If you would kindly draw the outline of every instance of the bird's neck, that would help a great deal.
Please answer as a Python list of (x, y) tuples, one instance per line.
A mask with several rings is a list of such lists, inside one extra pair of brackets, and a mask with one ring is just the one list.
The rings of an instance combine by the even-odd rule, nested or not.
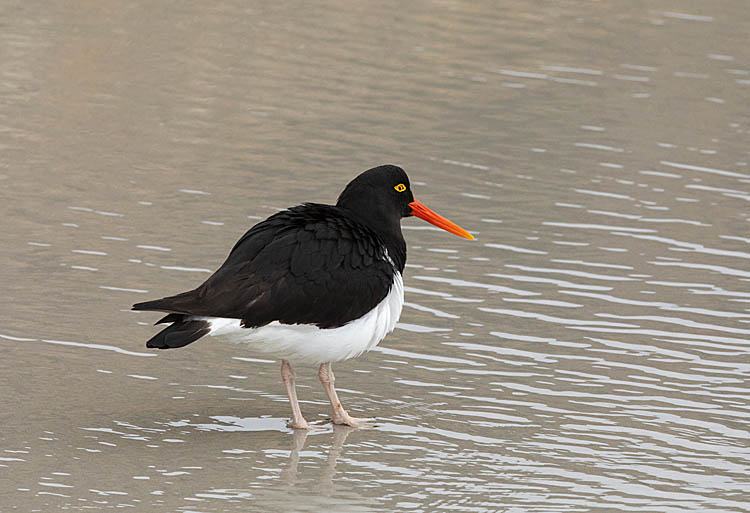
[(380, 215), (376, 212), (369, 211), (361, 214), (356, 210), (340, 206), (339, 208), (343, 208), (360, 223), (366, 226), (374, 232), (385, 246), (391, 259), (399, 273), (403, 273), (406, 260), (406, 243), (401, 230), (400, 219), (385, 215)]
[(405, 266), (406, 258), (406, 252), (407, 250), (405, 241), (400, 230), (399, 230), (397, 239), (389, 240), (384, 240), (389, 256), (393, 262), (397, 270), (402, 274)]

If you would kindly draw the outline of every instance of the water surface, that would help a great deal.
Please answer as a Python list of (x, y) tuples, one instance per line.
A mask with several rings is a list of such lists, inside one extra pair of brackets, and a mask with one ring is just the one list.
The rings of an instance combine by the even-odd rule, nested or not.
[[(225, 511), (738, 512), (750, 510), (748, 411), (750, 407), (750, 181), (747, 96), (750, 91), (749, 5), (739, 0), (714, 3), (660, 0), (649, 4), (592, 2), (410, 2), (352, 7), (348, 2), (205, 5), (199, 2), (49, 4), (9, 1), (0, 10), (0, 183), (4, 240), (2, 255), (0, 491), (3, 511), (113, 510), (221, 512)], [(144, 348), (156, 316), (128, 311), (132, 303), (193, 288), (218, 266), (241, 233), (258, 220), (300, 201), (333, 202), (345, 183), (362, 170), (383, 163), (397, 163), (409, 171), (417, 198), (477, 234), (475, 243), (450, 236), (414, 219), (403, 222), (409, 250), (404, 313), (395, 332), (367, 356), (335, 366), (341, 397), (353, 414), (377, 418), (374, 429), (331, 428), (295, 434), (285, 426), (290, 413), (276, 363), (232, 346), (200, 342), (184, 350), (156, 353)], [(313, 369), (298, 369), (300, 398), (308, 419), (326, 419), (328, 405)]]

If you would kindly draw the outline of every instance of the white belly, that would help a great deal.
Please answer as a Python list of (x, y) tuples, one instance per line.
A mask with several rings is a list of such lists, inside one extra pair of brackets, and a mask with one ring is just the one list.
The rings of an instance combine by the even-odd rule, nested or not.
[(276, 321), (258, 328), (241, 328), (241, 319), (209, 317), (194, 317), (198, 319), (205, 319), (211, 323), (210, 336), (216, 336), (234, 343), (247, 345), (252, 350), (277, 358), (299, 363), (319, 365), (323, 363), (341, 361), (356, 357), (376, 346), (385, 336), (393, 330), (400, 316), (404, 300), (403, 280), (400, 273), (396, 272), (392, 286), (388, 294), (378, 305), (365, 315), (339, 328), (321, 329), (313, 325), (299, 325), (282, 324)]

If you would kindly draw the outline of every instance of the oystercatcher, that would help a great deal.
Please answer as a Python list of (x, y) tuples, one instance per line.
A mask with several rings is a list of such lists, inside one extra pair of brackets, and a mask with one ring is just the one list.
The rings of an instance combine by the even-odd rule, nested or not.
[(162, 311), (168, 314), (155, 324), (170, 324), (146, 343), (149, 348), (167, 349), (183, 347), (206, 335), (219, 336), (281, 359), (281, 374), (292, 408), (290, 427), (304, 429), (311, 427), (302, 415), (296, 394), (294, 373), (291, 363), (319, 365), (318, 375), (332, 405), (332, 423), (359, 427), (364, 419), (352, 418), (341, 405), (335, 389), (331, 363), (353, 358), (373, 348), (394, 328), (401, 313), (404, 297), (402, 275), (406, 258), (406, 245), (400, 226), (401, 218), (413, 215), (447, 231), (471, 240), (471, 234), (414, 199), (406, 172), (395, 165), (383, 165), (363, 172), (347, 185), (335, 205), (307, 203), (279, 212), (254, 226), (239, 239), (220, 268), (202, 284), (193, 290), (172, 296), (133, 305), (134, 310)]

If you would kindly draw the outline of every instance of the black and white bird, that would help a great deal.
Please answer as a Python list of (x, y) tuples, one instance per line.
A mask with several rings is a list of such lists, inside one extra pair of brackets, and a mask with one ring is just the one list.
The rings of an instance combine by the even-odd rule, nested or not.
[(331, 403), (333, 423), (359, 427), (364, 419), (352, 418), (342, 406), (336, 393), (331, 363), (356, 357), (376, 346), (395, 326), (400, 316), (404, 300), (403, 274), (406, 258), (406, 245), (399, 222), (403, 217), (416, 216), (447, 231), (471, 240), (471, 234), (414, 199), (406, 172), (395, 165), (383, 165), (363, 172), (347, 185), (335, 205), (307, 203), (281, 211), (256, 224), (239, 239), (220, 268), (202, 284), (193, 290), (165, 298), (135, 304), (132, 309), (167, 312), (156, 324), (170, 324), (146, 343), (149, 348), (167, 349), (183, 347), (207, 335), (246, 345), (253, 350), (282, 360), (281, 373), (292, 408), (291, 428), (307, 429), (311, 426), (302, 415), (297, 398), (292, 364), (317, 364), (319, 377)]

